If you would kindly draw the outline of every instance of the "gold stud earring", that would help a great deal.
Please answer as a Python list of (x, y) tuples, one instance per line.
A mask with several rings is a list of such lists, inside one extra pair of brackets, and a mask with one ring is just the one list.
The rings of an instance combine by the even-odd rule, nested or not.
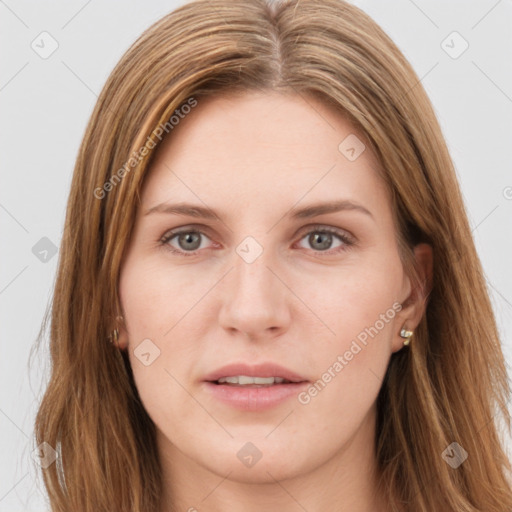
[(400, 332), (400, 336), (403, 338), (406, 338), (403, 344), (407, 346), (410, 342), (410, 340), (413, 334), (413, 331), (402, 328)]
[(117, 345), (117, 342), (119, 338), (119, 332), (117, 328), (110, 334), (112, 335), (108, 336), (108, 339), (112, 344)]
[[(118, 346), (119, 335), (119, 331), (116, 327), (108, 337), (109, 342), (117, 346)], [(116, 322), (120, 322), (119, 323), (123, 322), (123, 318), (121, 315), (117, 315), (119, 316), (116, 316)]]

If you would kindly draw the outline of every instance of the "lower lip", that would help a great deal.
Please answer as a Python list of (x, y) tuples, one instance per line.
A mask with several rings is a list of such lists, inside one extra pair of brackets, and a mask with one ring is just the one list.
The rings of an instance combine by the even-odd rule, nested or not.
[(235, 408), (247, 411), (261, 411), (269, 409), (276, 406), (297, 395), (308, 385), (308, 382), (277, 384), (271, 386), (261, 387), (244, 387), (224, 384), (224, 385), (211, 382), (204, 382), (206, 388), (214, 397), (222, 402)]

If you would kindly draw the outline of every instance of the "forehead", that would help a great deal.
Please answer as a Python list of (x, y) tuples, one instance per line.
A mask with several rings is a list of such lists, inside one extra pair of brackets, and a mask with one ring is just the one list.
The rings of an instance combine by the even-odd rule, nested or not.
[[(161, 144), (156, 153), (146, 177), (142, 193), (142, 205), (145, 209), (159, 202), (176, 200), (202, 202), (209, 206), (223, 205), (225, 209), (251, 205), (265, 208), (271, 204), (282, 203), (292, 206), (303, 197), (309, 201), (348, 198), (369, 202), (381, 201), (386, 194), (385, 186), (378, 173), (379, 163), (361, 135), (342, 115), (311, 96), (276, 93), (248, 92), (242, 94), (217, 96), (198, 100), (197, 106), (179, 122)], [(347, 147), (354, 146), (356, 158), (347, 158)], [(354, 150), (348, 156), (354, 156)]]

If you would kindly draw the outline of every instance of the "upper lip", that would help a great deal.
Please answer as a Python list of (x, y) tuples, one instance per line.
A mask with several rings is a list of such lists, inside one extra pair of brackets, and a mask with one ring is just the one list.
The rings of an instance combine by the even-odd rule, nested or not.
[(279, 377), (292, 382), (302, 382), (307, 381), (307, 379), (288, 369), (271, 362), (254, 365), (250, 365), (243, 363), (233, 363), (222, 367), (210, 373), (203, 378), (206, 381), (214, 382), (223, 377), (238, 376), (243, 375), (253, 377)]

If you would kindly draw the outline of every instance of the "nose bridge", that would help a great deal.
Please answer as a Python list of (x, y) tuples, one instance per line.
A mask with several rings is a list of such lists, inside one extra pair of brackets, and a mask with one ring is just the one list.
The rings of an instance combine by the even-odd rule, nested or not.
[(285, 287), (276, 276), (274, 252), (270, 247), (266, 247), (253, 237), (247, 237), (235, 248), (234, 269), (229, 273), (227, 288), (223, 301), (220, 322), (226, 328), (233, 328), (255, 335), (271, 328), (282, 327), (289, 317), (285, 302)]
[[(276, 279), (270, 269), (275, 263), (275, 259), (273, 256), (273, 250), (269, 247), (264, 247), (263, 243), (259, 242), (254, 237), (250, 236), (244, 239), (236, 248), (235, 268), (232, 277), (234, 289), (238, 301), (246, 300), (250, 295), (253, 301), (269, 300), (273, 291), (275, 295)], [(267, 244), (269, 236), (265, 241)]]

